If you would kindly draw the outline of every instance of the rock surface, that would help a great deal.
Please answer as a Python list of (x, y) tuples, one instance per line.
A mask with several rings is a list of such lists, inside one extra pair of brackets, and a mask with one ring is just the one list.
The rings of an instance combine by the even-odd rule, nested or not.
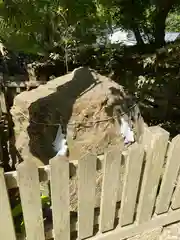
[(12, 117), (15, 125), (14, 129), (16, 142), (16, 147), (20, 160), (30, 159), (35, 161), (38, 165), (48, 164), (50, 158), (54, 157), (56, 153), (53, 148), (52, 144), (55, 139), (59, 124), (61, 125), (63, 132), (66, 136), (69, 150), (69, 155), (70, 159), (78, 159), (83, 155), (90, 151), (97, 155), (101, 155), (110, 147), (124, 143), (124, 139), (121, 137), (120, 130), (121, 120), (122, 116), (129, 124), (134, 131), (136, 141), (141, 136), (143, 127), (143, 121), (140, 114), (139, 109), (132, 97), (127, 94), (123, 87), (106, 77), (102, 76), (87, 68), (78, 68), (71, 73), (55, 79), (33, 90), (24, 92), (18, 95), (14, 100), (14, 104), (11, 110)]

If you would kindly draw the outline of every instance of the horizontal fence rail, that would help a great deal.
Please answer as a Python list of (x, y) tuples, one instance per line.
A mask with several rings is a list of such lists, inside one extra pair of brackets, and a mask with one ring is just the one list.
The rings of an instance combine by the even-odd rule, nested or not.
[[(38, 240), (53, 239), (57, 240), (84, 239), (89, 238), (92, 240), (118, 240), (130, 237), (155, 228), (164, 226), (173, 222), (180, 221), (180, 181), (179, 174), (180, 162), (178, 157), (180, 153), (180, 135), (177, 136), (169, 143), (169, 133), (160, 127), (151, 127), (146, 129), (143, 139), (141, 144), (136, 143), (129, 147), (127, 151), (123, 153), (120, 147), (110, 149), (105, 155), (103, 160), (98, 160), (98, 157), (89, 153), (79, 160), (71, 162), (66, 158), (62, 157), (56, 157), (50, 160), (49, 165), (38, 168), (30, 159), (19, 164), (16, 171), (4, 173), (0, 168), (0, 221), (5, 223), (0, 225), (0, 239), (17, 240), (27, 239), (30, 240)], [(19, 233), (13, 221), (8, 195), (14, 189), (18, 189), (22, 208), (23, 222), (26, 231)], [(48, 198), (48, 211), (53, 214), (46, 223), (47, 218), (42, 200), (45, 194)]]

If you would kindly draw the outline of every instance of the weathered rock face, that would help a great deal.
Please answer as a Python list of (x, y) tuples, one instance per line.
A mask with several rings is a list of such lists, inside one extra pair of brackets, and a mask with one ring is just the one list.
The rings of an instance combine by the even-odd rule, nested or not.
[(14, 128), (16, 140), (16, 147), (22, 159), (29, 159), (34, 160), (39, 165), (48, 164), (50, 158), (56, 155), (52, 144), (55, 139), (59, 123), (66, 137), (69, 150), (69, 155), (70, 159), (77, 159), (86, 153), (90, 151), (98, 155), (103, 154), (109, 147), (124, 144), (124, 140), (121, 136), (120, 131), (120, 126), (122, 122), (122, 117), (129, 122), (135, 133), (135, 140), (141, 136), (143, 128), (143, 122), (138, 108), (134, 101), (124, 90), (122, 86), (105, 77), (95, 73), (91, 70), (87, 68), (78, 68), (71, 73), (48, 82), (48, 83), (28, 92), (23, 92), (15, 98), (13, 106), (11, 110), (12, 115), (15, 126)]

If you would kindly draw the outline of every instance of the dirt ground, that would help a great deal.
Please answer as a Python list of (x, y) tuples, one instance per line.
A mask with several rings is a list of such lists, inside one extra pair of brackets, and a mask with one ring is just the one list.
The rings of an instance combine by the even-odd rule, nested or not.
[(127, 240), (179, 240), (180, 238), (180, 222), (179, 222), (167, 226), (163, 228), (159, 228), (155, 229), (152, 231), (146, 232), (142, 234), (126, 239)]
[(180, 222), (177, 223), (173, 224), (172, 224), (164, 228), (158, 240), (179, 240), (180, 238)]
[(161, 235), (162, 229), (163, 228), (159, 228), (155, 229), (152, 231), (145, 232), (136, 236), (126, 239), (127, 240), (159, 240), (159, 236)]

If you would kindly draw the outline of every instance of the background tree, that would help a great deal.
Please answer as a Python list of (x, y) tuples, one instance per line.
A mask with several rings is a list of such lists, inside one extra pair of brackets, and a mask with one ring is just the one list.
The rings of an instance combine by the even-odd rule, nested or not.
[[(0, 0), (0, 36), (8, 47), (17, 50), (47, 55), (57, 47), (61, 47), (64, 54), (67, 58), (67, 51), (80, 45), (87, 45), (96, 42), (97, 37), (110, 33), (114, 27), (119, 27), (123, 29), (133, 31), (135, 37), (138, 45), (143, 45), (145, 41), (150, 43), (154, 42), (157, 48), (165, 44), (164, 38), (166, 25), (175, 27), (178, 23), (179, 11), (177, 10), (180, 3), (178, 0), (114, 0), (110, 1), (106, 0), (72, 0), (71, 2), (63, 0), (57, 0), (53, 1), (47, 0), (14, 0), (4, 1)], [(171, 22), (172, 17), (177, 23)]]
[(33, 52), (39, 52), (46, 53), (51, 51), (55, 47), (59, 45), (67, 45), (68, 38), (77, 42), (82, 40), (86, 42), (92, 40), (94, 36), (93, 30), (96, 19), (96, 7), (93, 1), (89, 0), (85, 0), (71, 1), (70, 5), (68, 1), (62, 1), (38, 0), (40, 1), (31, 0), (27, 1), (23, 0), (12, 0), (5, 2), (1, 2), (0, 6), (1, 22), (0, 20), (1, 36), (7, 44), (15, 49)]
[(153, 34), (155, 39), (155, 43), (157, 47), (163, 46), (165, 43), (165, 38), (164, 40), (165, 34), (166, 24), (166, 20), (170, 11), (173, 11), (175, 7), (178, 2), (177, 0), (154, 0), (153, 3), (155, 7), (155, 9), (153, 13), (153, 23), (152, 21), (153, 27)]
[(180, 32), (180, 6), (179, 8), (177, 7), (173, 10), (175, 11), (171, 11), (168, 16), (166, 20), (166, 30), (170, 32)]
[(123, 28), (121, 29), (129, 30), (133, 31), (135, 37), (138, 45), (144, 44), (144, 38), (150, 42), (150, 43), (154, 42), (156, 47), (159, 47), (165, 44), (164, 38), (165, 34), (166, 24), (166, 20), (169, 13), (173, 13), (177, 8), (180, 4), (177, 0), (115, 0), (111, 1), (105, 0), (99, 0), (102, 5), (106, 8), (111, 10), (113, 12), (112, 17), (114, 25)]

